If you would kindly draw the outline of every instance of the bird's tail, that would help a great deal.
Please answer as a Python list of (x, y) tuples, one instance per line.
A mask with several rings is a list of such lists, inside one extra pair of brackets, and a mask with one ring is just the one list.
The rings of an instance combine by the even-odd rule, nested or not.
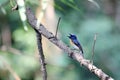
[(83, 47), (79, 46), (79, 50), (80, 50), (82, 54), (84, 53), (82, 48)]

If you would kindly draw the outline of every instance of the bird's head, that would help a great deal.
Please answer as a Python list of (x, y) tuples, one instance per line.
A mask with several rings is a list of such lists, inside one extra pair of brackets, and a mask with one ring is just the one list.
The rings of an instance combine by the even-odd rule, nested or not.
[(68, 37), (71, 39), (77, 39), (76, 35), (71, 34), (70, 33)]

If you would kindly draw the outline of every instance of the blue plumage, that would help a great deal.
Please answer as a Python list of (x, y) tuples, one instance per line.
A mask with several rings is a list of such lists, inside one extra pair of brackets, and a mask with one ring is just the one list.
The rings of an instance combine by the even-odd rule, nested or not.
[(76, 45), (81, 51), (83, 55), (83, 50), (81, 46), (79, 41), (77, 39), (76, 35), (70, 34), (68, 35), (70, 36), (68, 36), (74, 45)]

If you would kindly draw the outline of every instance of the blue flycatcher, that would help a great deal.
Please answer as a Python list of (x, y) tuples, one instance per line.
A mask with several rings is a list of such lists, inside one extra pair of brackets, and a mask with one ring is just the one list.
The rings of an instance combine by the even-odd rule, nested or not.
[(82, 53), (83, 55), (83, 50), (81, 45), (80, 44), (80, 43), (77, 39), (76, 35), (70, 34), (68, 35), (70, 36), (68, 36), (72, 43), (73, 44), (77, 46)]

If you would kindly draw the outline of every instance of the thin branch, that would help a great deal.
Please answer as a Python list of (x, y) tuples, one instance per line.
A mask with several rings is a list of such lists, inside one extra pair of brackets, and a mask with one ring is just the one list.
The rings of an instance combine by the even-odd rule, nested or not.
[(94, 53), (96, 41), (97, 37), (97, 32), (94, 36), (94, 40), (92, 50), (92, 54), (91, 61), (93, 64)]
[(41, 69), (43, 77), (43, 80), (47, 80), (47, 74), (46, 67), (45, 58), (43, 53), (42, 44), (42, 38), (41, 33), (40, 33), (35, 29), (36, 32), (37, 42), (39, 53), (40, 58), (38, 59), (40, 59)]
[(3, 51), (12, 52), (10, 53), (21, 55), (22, 54), (21, 51), (14, 48), (10, 46), (2, 45), (0, 48), (1, 51)]
[(90, 62), (90, 61), (83, 58), (82, 55), (81, 55), (78, 53), (72, 50), (60, 40), (56, 38), (53, 34), (54, 33), (49, 32), (41, 23), (38, 29), (37, 25), (36, 27), (37, 20), (35, 16), (32, 12), (30, 8), (26, 8), (26, 13), (28, 21), (31, 26), (31, 27), (35, 29), (50, 41), (62, 50), (67, 53), (69, 54), (67, 55), (73, 54), (71, 55), (73, 59), (74, 59), (80, 63), (84, 66), (89, 70), (92, 71), (90, 70), (94, 70), (92, 72), (102, 80), (115, 80), (113, 78), (109, 76), (100, 69), (95, 66), (91, 63)]
[(100, 7), (98, 3), (96, 1), (92, 0), (87, 0), (92, 3), (99, 9), (100, 9)]
[(61, 18), (62, 17), (59, 17), (56, 30), (55, 37), (57, 37), (58, 29)]
[(21, 79), (17, 74), (11, 67), (5, 60), (5, 58), (4, 60), (2, 56), (0, 56), (0, 61), (2, 61), (4, 65), (13, 76), (15, 80), (21, 80)]
[(10, 0), (10, 4), (12, 8), (12, 11), (17, 10), (18, 10), (18, 5), (16, 0)]

